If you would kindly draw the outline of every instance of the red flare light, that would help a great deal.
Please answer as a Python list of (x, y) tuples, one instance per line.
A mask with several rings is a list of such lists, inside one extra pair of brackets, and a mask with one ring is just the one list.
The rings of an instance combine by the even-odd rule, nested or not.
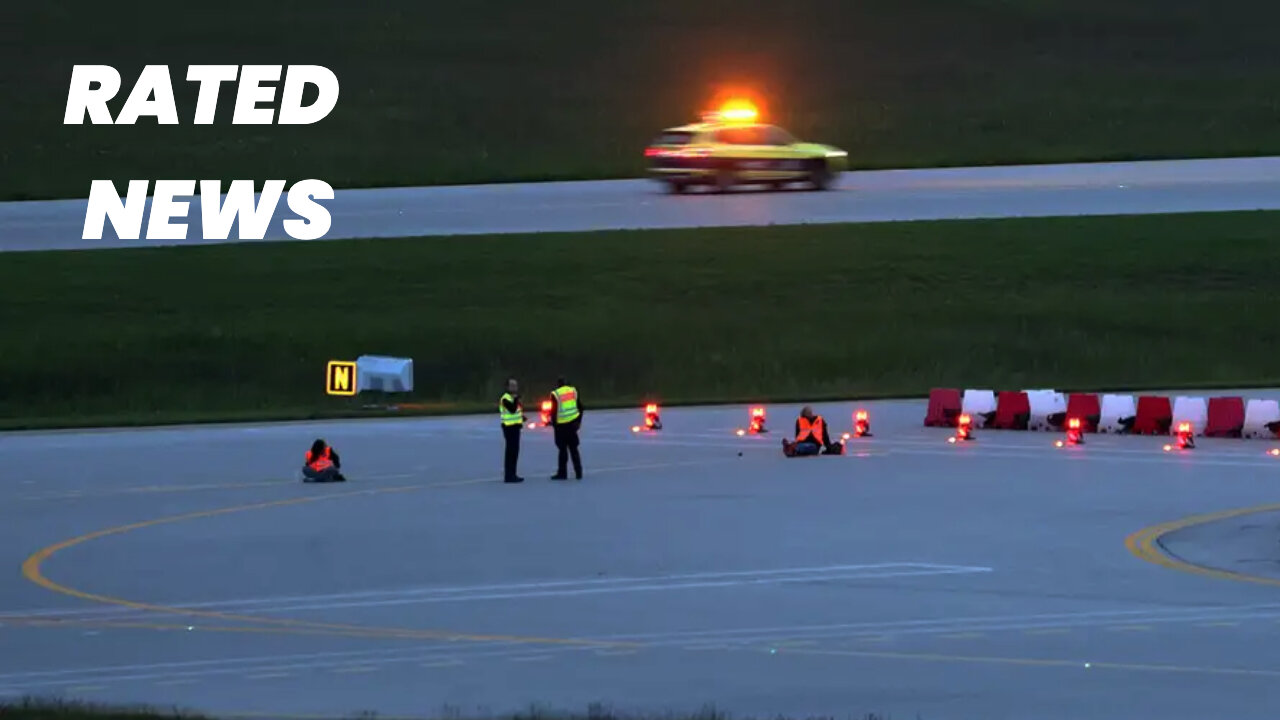
[(540, 421), (543, 426), (549, 425), (551, 420), (551, 413), (553, 404), (550, 399), (542, 401), (540, 409)]
[(659, 430), (662, 426), (659, 414), (658, 404), (650, 403), (645, 406), (644, 428), (650, 430)]
[(767, 432), (765, 427), (766, 419), (766, 412), (764, 407), (752, 407), (750, 413), (751, 417), (749, 431), (753, 433), (758, 433)]
[(955, 435), (948, 439), (952, 443), (968, 441), (973, 440), (971, 426), (972, 421), (970, 415), (966, 414), (961, 414), (958, 420), (957, 430)]
[(869, 423), (869, 413), (865, 410), (860, 410), (855, 411), (853, 419), (854, 423), (853, 435), (857, 437), (870, 436)]
[(1178, 424), (1176, 431), (1177, 436), (1176, 443), (1172, 445), (1167, 444), (1163, 447), (1165, 451), (1171, 451), (1175, 448), (1179, 450), (1192, 449), (1195, 447), (1193, 430), (1191, 422), (1182, 422)]
[(1069, 418), (1067, 422), (1067, 430), (1065, 442), (1060, 440), (1056, 443), (1059, 448), (1065, 445), (1079, 445), (1084, 443), (1082, 427), (1082, 421), (1078, 418)]

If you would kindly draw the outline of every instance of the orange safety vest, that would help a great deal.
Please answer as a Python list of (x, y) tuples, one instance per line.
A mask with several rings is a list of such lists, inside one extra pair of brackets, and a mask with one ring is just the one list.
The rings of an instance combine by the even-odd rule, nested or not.
[(332, 466), (333, 464), (330, 458), (330, 448), (326, 447), (322, 455), (313, 459), (311, 451), (308, 450), (306, 454), (306, 462), (307, 466), (316, 471), (322, 471)]
[(796, 440), (797, 443), (806, 441), (811, 439), (815, 442), (821, 443), (824, 436), (824, 419), (820, 416), (816, 416), (812, 422), (808, 419), (804, 417), (798, 417), (799, 431)]

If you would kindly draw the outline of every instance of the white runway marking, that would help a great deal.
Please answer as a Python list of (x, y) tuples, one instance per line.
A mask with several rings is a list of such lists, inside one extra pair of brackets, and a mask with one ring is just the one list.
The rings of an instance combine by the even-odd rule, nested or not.
[[(484, 600), (512, 600), (637, 592), (660, 592), (751, 585), (835, 581), (992, 572), (992, 568), (921, 563), (882, 563), (862, 565), (839, 565), (822, 567), (678, 574), (644, 577), (601, 578), (470, 586), (414, 588), (312, 596), (294, 596), (179, 604), (172, 607), (194, 610), (250, 611), (260, 613), (294, 612), (426, 603), (469, 602)], [(4, 613), (11, 616), (22, 614), (33, 617), (76, 618), (141, 616), (146, 612), (123, 608), (95, 608), (86, 610), (54, 610)]]

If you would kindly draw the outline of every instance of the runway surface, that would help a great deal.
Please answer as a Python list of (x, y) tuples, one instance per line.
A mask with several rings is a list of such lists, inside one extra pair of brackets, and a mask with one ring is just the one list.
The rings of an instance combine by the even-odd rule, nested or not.
[[(525, 432), (521, 486), (498, 483), (500, 439), (492, 417), (0, 435), (8, 476), (0, 488), (0, 553), (12, 573), (0, 593), (0, 695), (35, 693), (275, 717), (377, 710), (387, 716), (433, 713), (451, 705), (465, 714), (526, 708), (530, 702), (579, 711), (595, 700), (625, 711), (696, 710), (707, 702), (740, 716), (882, 713), (893, 718), (1273, 718), (1280, 675), (1280, 588), (1260, 582), (1214, 576), (1203, 563), (1245, 572), (1231, 550), (1215, 553), (1195, 532), (1225, 532), (1211, 520), (1176, 525), (1179, 518), (1277, 502), (1280, 460), (1264, 453), (1274, 442), (1202, 439), (1190, 454), (1162, 453), (1163, 438), (1089, 436), (1085, 447), (1055, 448), (1056, 434), (979, 431), (973, 444), (947, 444), (948, 430), (922, 428), (923, 402), (817, 405), (840, 432), (857, 406), (870, 409), (873, 437), (852, 440), (847, 456), (784, 459), (777, 446), (798, 408), (769, 406), (772, 434), (738, 437), (747, 407), (668, 409), (661, 433), (633, 434), (637, 412), (591, 412), (584, 421), (585, 480), (551, 483), (555, 449), (545, 430)], [(350, 483), (306, 486), (295, 479), (302, 453), (317, 434), (341, 451)]]
[[(747, 190), (720, 196), (666, 196), (654, 182), (638, 180), (337, 191), (333, 200), (324, 202), (333, 215), (327, 239), (786, 224), (897, 221), (939, 219), (1124, 214), (1280, 209), (1280, 158), (1233, 159), (859, 172), (846, 173), (829, 193), (798, 190), (773, 193)], [(84, 249), (165, 244), (206, 244), (203, 236), (199, 198), (190, 201), (188, 241), (119, 240), (108, 222), (103, 240), (83, 240), (86, 200), (0, 203), (0, 251)], [(295, 217), (283, 197), (264, 240), (288, 240), (282, 222)]]

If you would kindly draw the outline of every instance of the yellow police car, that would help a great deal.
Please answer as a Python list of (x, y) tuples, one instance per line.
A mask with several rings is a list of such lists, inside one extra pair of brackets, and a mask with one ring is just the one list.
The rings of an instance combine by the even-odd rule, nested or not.
[(666, 184), (668, 189), (678, 193), (695, 186), (708, 186), (722, 193), (740, 184), (767, 185), (777, 189), (795, 182), (804, 182), (823, 191), (847, 168), (847, 152), (831, 146), (801, 141), (780, 127), (758, 122), (758, 115), (753, 106), (729, 106), (704, 115), (701, 122), (665, 129), (645, 149), (649, 177)]

